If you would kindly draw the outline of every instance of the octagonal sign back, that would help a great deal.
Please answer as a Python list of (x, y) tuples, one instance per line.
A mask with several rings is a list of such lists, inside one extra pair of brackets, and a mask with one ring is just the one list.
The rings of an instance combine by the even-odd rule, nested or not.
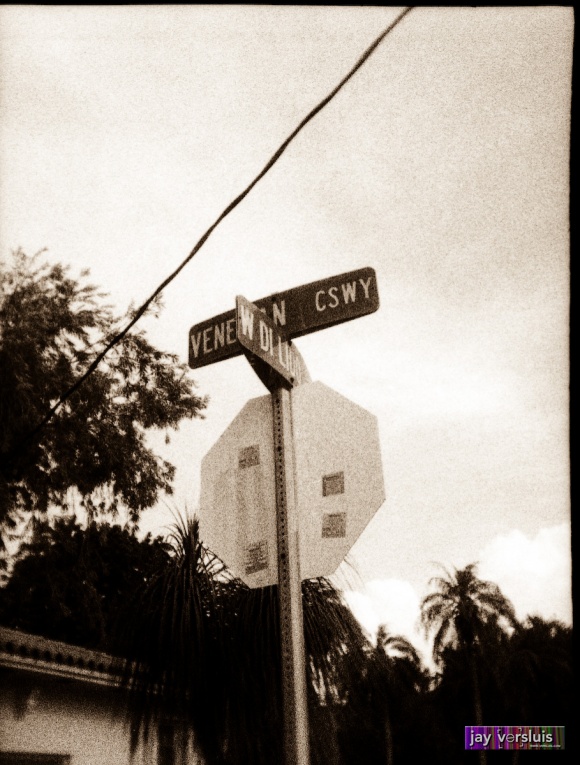
[(271, 396), (263, 396), (249, 401), (202, 460), (201, 470), (200, 533), (205, 544), (224, 561), (232, 573), (251, 587), (263, 587), (277, 582), (277, 540)]
[[(306, 383), (294, 389), (291, 393), (301, 578), (305, 579), (333, 574), (385, 498), (377, 420), (373, 415), (321, 383)], [(265, 396), (249, 401), (201, 462), (200, 528), (202, 539), (228, 566), (233, 573), (254, 588), (277, 583), (276, 516), (271, 396)]]
[(302, 579), (333, 574), (385, 499), (385, 495), (377, 419), (371, 413), (319, 382), (296, 387), (292, 393), (292, 408), (295, 451), (296, 489), (300, 535), (300, 566)]

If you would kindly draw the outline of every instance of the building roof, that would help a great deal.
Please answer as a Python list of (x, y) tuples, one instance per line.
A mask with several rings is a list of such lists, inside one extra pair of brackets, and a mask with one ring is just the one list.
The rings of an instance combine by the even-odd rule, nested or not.
[(41, 674), (63, 677), (103, 685), (119, 685), (122, 671), (122, 663), (119, 659), (106, 654), (0, 626), (0, 666)]

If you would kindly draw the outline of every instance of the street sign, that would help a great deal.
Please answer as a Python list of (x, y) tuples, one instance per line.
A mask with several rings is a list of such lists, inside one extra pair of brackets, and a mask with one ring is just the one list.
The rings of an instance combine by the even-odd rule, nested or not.
[[(259, 309), (264, 310), (269, 318), (286, 333), (286, 338), (291, 339), (369, 314), (377, 310), (379, 306), (377, 282), (374, 269), (366, 267), (268, 296), (253, 302)], [(189, 335), (189, 366), (197, 368), (242, 354), (242, 347), (236, 335), (236, 312), (231, 310), (191, 327)]]
[[(321, 383), (315, 381), (292, 389), (291, 400), (295, 466), (295, 480), (301, 579), (333, 574), (385, 498), (377, 420), (373, 415)], [(250, 400), (202, 460), (201, 475), (200, 529), (203, 540), (231, 569), (233, 573), (254, 588), (277, 583), (276, 495), (271, 395)]]
[(332, 574), (385, 498), (376, 418), (319, 383), (311, 383), (305, 365), (290, 339), (376, 311), (379, 305), (375, 271), (368, 268), (313, 283), (252, 303), (241, 296), (236, 297), (236, 309), (190, 328), (189, 365), (196, 368), (243, 353), (272, 395), (250, 401), (202, 461), (200, 514), (201, 534), (208, 545), (250, 588), (278, 584), (285, 762), (309, 765), (307, 697), (301, 579)]
[[(302, 357), (295, 346), (287, 339), (284, 332), (263, 312), (255, 305), (241, 296), (236, 296), (236, 332), (237, 338), (259, 377), (271, 391), (285, 382), (295, 386), (307, 381), (309, 377)], [(258, 360), (264, 363), (259, 365)]]

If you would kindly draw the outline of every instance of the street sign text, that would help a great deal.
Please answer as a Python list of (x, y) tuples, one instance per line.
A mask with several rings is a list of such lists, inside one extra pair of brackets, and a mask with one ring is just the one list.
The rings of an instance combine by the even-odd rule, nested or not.
[[(371, 268), (365, 268), (308, 284), (254, 301), (255, 305), (271, 319), (274, 325), (283, 329), (286, 338), (291, 339), (372, 313), (379, 308), (378, 290), (375, 271)], [(236, 311), (229, 311), (191, 327), (189, 335), (189, 365), (194, 369), (242, 354), (242, 347), (236, 335)]]
[(237, 320), (236, 325), (237, 338), (245, 351), (262, 361), (285, 380), (293, 385), (298, 385), (304, 382), (307, 374), (304, 363), (297, 349), (286, 339), (285, 334), (269, 317), (254, 304), (247, 300), (242, 296), (236, 296), (236, 303)]

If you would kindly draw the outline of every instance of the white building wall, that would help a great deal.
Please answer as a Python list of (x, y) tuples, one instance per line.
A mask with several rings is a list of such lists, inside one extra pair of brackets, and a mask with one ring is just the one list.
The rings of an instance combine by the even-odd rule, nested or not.
[(125, 720), (122, 692), (118, 688), (90, 684), (73, 680), (13, 671), (3, 670), (0, 676), (0, 752), (70, 755), (70, 765), (156, 765), (157, 755), (155, 742), (139, 750), (132, 761), (130, 757), (129, 728)]

